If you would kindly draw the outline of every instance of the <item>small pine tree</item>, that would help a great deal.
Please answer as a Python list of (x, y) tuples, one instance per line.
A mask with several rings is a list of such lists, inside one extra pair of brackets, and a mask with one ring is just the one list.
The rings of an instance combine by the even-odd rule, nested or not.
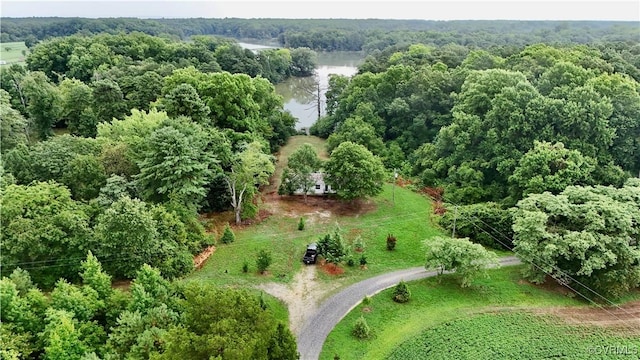
[(298, 230), (300, 231), (304, 230), (305, 226), (305, 220), (302, 216), (299, 220), (298, 225)]
[(391, 251), (395, 249), (396, 245), (396, 241), (397, 241), (396, 237), (390, 234), (388, 234), (386, 242), (387, 250)]
[(263, 274), (267, 269), (270, 265), (272, 261), (271, 253), (269, 251), (262, 249), (257, 255), (256, 262), (256, 266), (258, 270), (259, 273)]
[(351, 267), (355, 266), (355, 259), (351, 256), (349, 256), (347, 260), (347, 264), (350, 268)]
[(367, 259), (365, 255), (363, 253), (360, 258), (359, 262), (361, 266), (366, 266), (367, 264)]
[(400, 281), (396, 286), (394, 289), (393, 293), (393, 297), (392, 299), (396, 302), (401, 303), (405, 303), (409, 301), (411, 296), (411, 294), (408, 288), (408, 287), (404, 281)]
[(228, 223), (227, 223), (224, 230), (223, 234), (220, 239), (220, 242), (227, 244), (231, 243), (235, 241), (235, 236), (233, 232)]
[(359, 316), (361, 317), (356, 320), (352, 333), (355, 337), (362, 340), (367, 339), (371, 336), (371, 331), (366, 321), (363, 316)]
[(356, 252), (362, 252), (364, 251), (364, 247), (365, 245), (363, 240), (361, 236), (359, 234), (354, 241), (354, 247)]
[(365, 296), (362, 301), (362, 304), (366, 306), (370, 305), (371, 300), (370, 299), (368, 296)]
[(245, 260), (243, 264), (242, 269), (243, 273), (247, 273), (249, 270), (249, 265), (248, 261)]

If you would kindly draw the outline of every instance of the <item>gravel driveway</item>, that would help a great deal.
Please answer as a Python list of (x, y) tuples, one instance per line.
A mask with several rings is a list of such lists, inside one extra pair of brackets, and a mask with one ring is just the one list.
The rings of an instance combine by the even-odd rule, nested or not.
[[(426, 271), (422, 266), (384, 274), (359, 282), (348, 287), (331, 297), (321, 304), (313, 314), (305, 318), (300, 330), (296, 331), (298, 348), (302, 360), (313, 360), (318, 359), (325, 340), (330, 332), (346, 314), (361, 302), (364, 296), (370, 296), (395, 285), (402, 280), (409, 281), (436, 276), (437, 271)], [(515, 257), (506, 257), (499, 260), (501, 266), (517, 265), (521, 262)]]

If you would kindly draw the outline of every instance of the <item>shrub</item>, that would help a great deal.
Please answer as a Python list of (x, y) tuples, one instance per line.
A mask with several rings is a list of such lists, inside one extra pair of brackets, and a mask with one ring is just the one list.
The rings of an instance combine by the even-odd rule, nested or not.
[(272, 260), (271, 254), (269, 251), (262, 249), (257, 255), (256, 262), (256, 266), (258, 270), (259, 273), (263, 274), (271, 264)]
[(395, 249), (396, 245), (396, 241), (397, 241), (396, 237), (390, 234), (388, 234), (386, 242), (387, 250), (391, 251)]
[[(491, 202), (460, 206), (455, 210), (449, 209), (439, 220), (440, 225), (451, 232), (455, 221), (456, 237), (468, 237), (472, 242), (498, 249), (509, 249), (513, 247), (512, 239), (514, 235), (512, 228), (513, 222), (512, 214), (509, 210), (503, 209), (499, 204)], [(504, 243), (506, 247), (500, 244), (500, 242)]]
[(305, 220), (302, 216), (299, 220), (298, 225), (298, 227), (297, 227), (299, 231), (300, 231), (304, 230), (305, 226)]
[(363, 266), (367, 265), (367, 259), (365, 255), (363, 254), (362, 254), (359, 261), (360, 265)]
[(231, 243), (235, 241), (235, 236), (229, 225), (230, 224), (226, 224), (223, 234), (220, 239), (220, 242), (227, 244)]
[(405, 303), (409, 301), (411, 296), (411, 294), (408, 288), (408, 287), (404, 281), (400, 281), (395, 287), (393, 293), (393, 298), (392, 296), (393, 301), (400, 303)]
[(340, 228), (336, 227), (333, 233), (326, 234), (325, 236), (319, 239), (318, 243), (318, 253), (325, 258), (327, 262), (332, 263), (339, 263), (346, 255), (346, 247), (340, 233)]
[(355, 266), (355, 260), (352, 256), (349, 256), (348, 260), (347, 258), (347, 264), (350, 268), (351, 267)]
[(248, 261), (245, 260), (243, 264), (242, 269), (243, 273), (247, 273), (249, 270), (249, 265)]
[(354, 241), (354, 247), (356, 252), (363, 252), (364, 250), (365, 245), (363, 240), (361, 236), (359, 234)]
[(367, 339), (371, 336), (371, 331), (366, 321), (362, 315), (361, 317), (356, 320), (352, 334), (357, 338), (362, 340)]

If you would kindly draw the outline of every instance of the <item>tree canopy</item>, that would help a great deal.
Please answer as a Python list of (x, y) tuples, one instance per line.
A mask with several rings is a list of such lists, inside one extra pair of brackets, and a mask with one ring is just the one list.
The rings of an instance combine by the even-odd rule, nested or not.
[(374, 155), (368, 150), (364, 146), (347, 141), (340, 144), (331, 154), (330, 158), (324, 166), (326, 174), (325, 180), (336, 192), (337, 196), (343, 199), (350, 200), (361, 198), (367, 196), (374, 196), (381, 193), (385, 175), (384, 167), (380, 158)]
[(638, 246), (640, 240), (637, 225), (640, 220), (640, 184), (637, 179), (632, 179), (622, 188), (597, 186), (593, 187), (570, 186), (557, 195), (547, 192), (540, 194), (531, 194), (518, 203), (514, 217), (514, 235), (515, 252), (528, 266), (527, 278), (539, 283), (544, 282), (548, 274), (562, 283), (570, 284), (584, 297), (602, 300), (601, 296), (619, 296), (640, 285), (640, 261)]

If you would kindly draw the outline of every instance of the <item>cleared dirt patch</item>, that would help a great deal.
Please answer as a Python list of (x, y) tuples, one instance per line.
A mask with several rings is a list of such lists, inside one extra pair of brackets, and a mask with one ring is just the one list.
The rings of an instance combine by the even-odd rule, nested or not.
[(319, 282), (316, 277), (316, 266), (304, 266), (300, 272), (296, 274), (292, 282), (288, 285), (277, 283), (267, 283), (259, 285), (258, 288), (275, 297), (283, 301), (288, 306), (290, 327), (294, 334), (298, 334), (302, 326), (307, 320), (310, 315), (314, 314), (320, 301), (329, 293), (336, 288), (340, 286), (340, 282)]
[(211, 255), (216, 250), (215, 246), (209, 246), (200, 253), (195, 256), (193, 262), (194, 260), (194, 267), (197, 269), (201, 269)]
[(631, 335), (640, 335), (640, 301), (635, 301), (616, 307), (611, 306), (607, 307), (584, 307), (576, 308), (568, 307), (535, 309), (534, 313), (554, 315), (570, 324), (597, 326), (614, 329), (623, 333), (627, 333)]
[(285, 216), (295, 218), (305, 216), (316, 217), (318, 221), (324, 219), (330, 221), (331, 215), (357, 217), (367, 213), (375, 211), (376, 207), (375, 203), (370, 200), (365, 200), (345, 201), (323, 196), (308, 196), (306, 204), (301, 196), (282, 196), (275, 194), (265, 196), (264, 206), (269, 208), (270, 211), (279, 213)]
[(326, 263), (320, 267), (323, 272), (329, 275), (340, 275), (344, 273), (344, 269), (337, 265), (332, 263)]

